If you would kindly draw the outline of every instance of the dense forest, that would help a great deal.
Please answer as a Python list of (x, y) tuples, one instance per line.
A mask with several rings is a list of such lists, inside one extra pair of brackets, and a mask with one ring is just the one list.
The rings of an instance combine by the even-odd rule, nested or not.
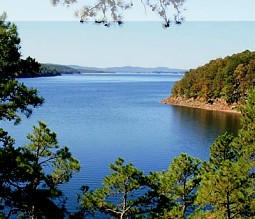
[(56, 76), (58, 76), (62, 74), (79, 74), (80, 72), (81, 71), (67, 66), (54, 64), (39, 64), (38, 62), (39, 68), (40, 69), (36, 72), (32, 72), (31, 74), (31, 71), (22, 72), (19, 76), (21, 78), (38, 77)]
[[(246, 105), (241, 108), (242, 117), (241, 121), (242, 125), (237, 136), (227, 133), (220, 135), (210, 147), (210, 156), (207, 161), (202, 161), (184, 153), (173, 159), (167, 171), (152, 172), (145, 175), (142, 170), (137, 169), (132, 163), (125, 163), (123, 158), (118, 158), (110, 167), (110, 174), (104, 178), (102, 186), (94, 190), (89, 189), (87, 185), (82, 186), (77, 202), (78, 206), (77, 212), (68, 212), (66, 205), (66, 198), (61, 189), (81, 168), (78, 160), (73, 157), (68, 147), (59, 145), (56, 133), (50, 130), (45, 122), (40, 121), (27, 136), (28, 144), (24, 145), (16, 145), (15, 140), (7, 131), (0, 127), (0, 218), (52, 218), (56, 219), (73, 218), (85, 218), (89, 215), (98, 218), (103, 214), (110, 218), (126, 219), (130, 218), (195, 219), (245, 219), (255, 218), (255, 179), (254, 175), (255, 161), (255, 88), (250, 86), (249, 93), (247, 89)], [(30, 88), (16, 79), (25, 72), (38, 72), (40, 65), (29, 56), (26, 60), (21, 59), (20, 42), (16, 26), (6, 21), (0, 17), (0, 121), (9, 121), (18, 126), (24, 116), (28, 117), (32, 115), (34, 109), (42, 105), (44, 101), (35, 88)], [(247, 51), (242, 54), (243, 64), (239, 62), (238, 66), (251, 66), (245, 63), (255, 63), (247, 58), (255, 54)], [(248, 68), (246, 72), (254, 76), (254, 64), (253, 71)]]
[(180, 97), (185, 99), (189, 99), (191, 98), (207, 102), (208, 100), (212, 101), (216, 99), (221, 99), (225, 101), (229, 104), (237, 103), (244, 104), (247, 98), (248, 89), (255, 85), (255, 52), (247, 51), (249, 50), (223, 58), (213, 60), (206, 64), (196, 69), (192, 69), (187, 72), (186, 73), (182, 80), (176, 83), (172, 89), (171, 97)]

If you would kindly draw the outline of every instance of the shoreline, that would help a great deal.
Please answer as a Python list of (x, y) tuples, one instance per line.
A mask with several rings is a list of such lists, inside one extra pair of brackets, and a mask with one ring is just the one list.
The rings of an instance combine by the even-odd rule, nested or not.
[(210, 104), (205, 102), (206, 101), (191, 99), (186, 99), (179, 97), (170, 97), (162, 100), (161, 103), (176, 106), (180, 106), (194, 108), (207, 110), (214, 111), (230, 113), (241, 114), (241, 112), (237, 110), (236, 109), (236, 108), (241, 105), (236, 104), (228, 105), (225, 101), (221, 99), (217, 99), (213, 101), (214, 102)]

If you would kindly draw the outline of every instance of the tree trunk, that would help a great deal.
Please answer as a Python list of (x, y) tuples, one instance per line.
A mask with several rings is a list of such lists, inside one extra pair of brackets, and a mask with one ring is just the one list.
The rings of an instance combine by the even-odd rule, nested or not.
[(230, 205), (229, 194), (227, 191), (227, 218), (230, 219), (231, 219), (231, 214)]

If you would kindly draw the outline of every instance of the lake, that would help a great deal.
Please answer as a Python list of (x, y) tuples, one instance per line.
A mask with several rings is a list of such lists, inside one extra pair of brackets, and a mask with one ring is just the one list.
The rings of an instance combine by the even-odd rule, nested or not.
[(17, 145), (26, 143), (26, 134), (32, 131), (32, 127), (39, 120), (45, 121), (51, 129), (57, 133), (60, 144), (69, 146), (72, 153), (80, 162), (82, 166), (81, 171), (72, 178), (71, 182), (64, 186), (65, 192), (69, 198), (68, 210), (75, 210), (75, 196), (78, 192), (81, 185), (85, 184), (93, 188), (100, 186), (104, 176), (109, 174), (109, 164), (113, 162), (119, 157), (124, 158), (126, 162), (132, 162), (137, 168), (142, 169), (145, 173), (167, 169), (173, 158), (184, 152), (201, 159), (209, 159), (209, 148), (217, 136), (227, 131), (235, 134), (239, 126), (240, 115), (235, 114), (166, 105), (160, 103), (161, 100), (169, 96), (171, 88), (176, 80), (182, 79), (182, 75), (166, 74), (83, 74), (81, 75), (67, 75), (56, 77), (21, 79), (27, 86), (37, 88), (39, 92), (45, 99), (44, 105), (34, 111), (33, 115), (28, 119), (23, 119), (20, 125), (14, 127), (9, 123), (2, 124), (16, 140)]

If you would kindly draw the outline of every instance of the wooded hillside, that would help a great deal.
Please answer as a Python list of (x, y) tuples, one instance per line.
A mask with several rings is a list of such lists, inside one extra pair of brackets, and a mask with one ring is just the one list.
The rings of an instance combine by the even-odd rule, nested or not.
[(33, 73), (28, 72), (20, 74), (19, 77), (23, 78), (40, 77), (54, 76), (58, 76), (62, 74), (80, 74), (80, 71), (70, 67), (64, 65), (50, 64), (39, 64), (39, 71), (37, 72), (31, 72)]
[(244, 104), (246, 99), (248, 91), (250, 87), (255, 85), (255, 52), (251, 52), (247, 50), (241, 53), (240, 53), (210, 61), (210, 62), (196, 69), (192, 69), (187, 72), (186, 73), (183, 79), (177, 82), (172, 89), (171, 97), (180, 97), (186, 99), (191, 99), (189, 98), (197, 99), (203, 101), (212, 101), (216, 99), (221, 99), (225, 100), (228, 104), (239, 103)]

